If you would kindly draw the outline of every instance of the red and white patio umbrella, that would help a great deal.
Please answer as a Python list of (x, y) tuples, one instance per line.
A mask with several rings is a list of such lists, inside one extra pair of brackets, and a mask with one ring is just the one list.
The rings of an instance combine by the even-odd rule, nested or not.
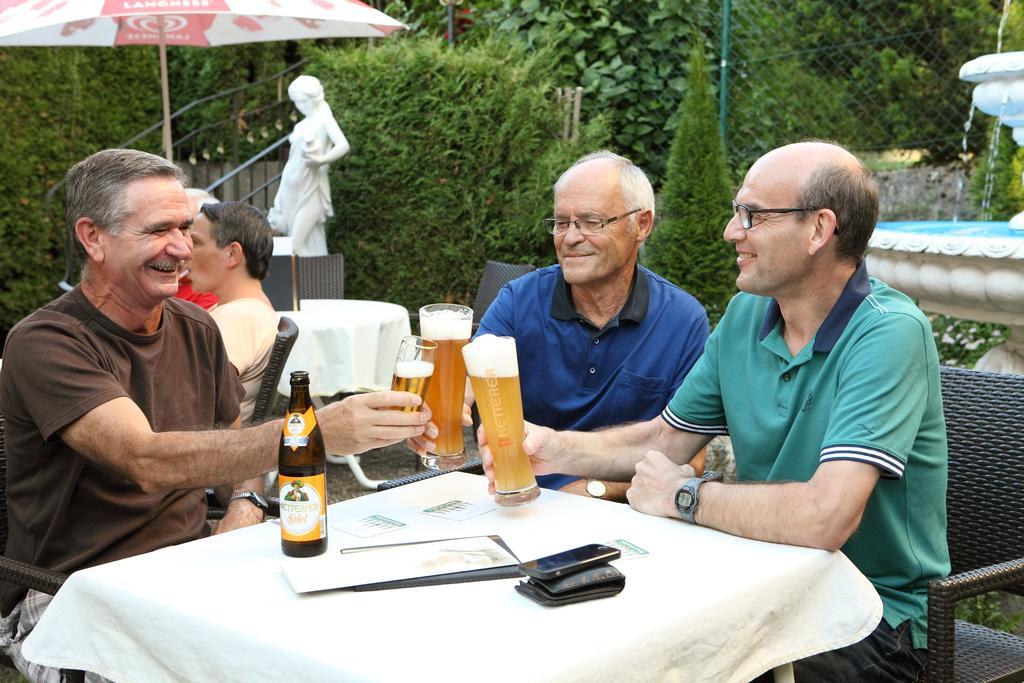
[(0, 0), (0, 46), (90, 46), (159, 45), (164, 117), (164, 146), (169, 159), (171, 154), (170, 121), (166, 45), (209, 47), (256, 42), (343, 37), (383, 37), (405, 26), (396, 20), (358, 0)]

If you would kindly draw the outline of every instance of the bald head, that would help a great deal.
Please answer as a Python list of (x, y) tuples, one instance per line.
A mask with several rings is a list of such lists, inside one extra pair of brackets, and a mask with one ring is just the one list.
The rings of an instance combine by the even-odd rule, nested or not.
[(819, 141), (809, 141), (787, 145), (768, 152), (751, 167), (748, 176), (755, 173), (770, 184), (797, 189), (795, 207), (832, 210), (836, 217), (836, 253), (839, 258), (856, 262), (862, 258), (878, 218), (878, 191), (869, 171), (856, 156), (837, 144)]

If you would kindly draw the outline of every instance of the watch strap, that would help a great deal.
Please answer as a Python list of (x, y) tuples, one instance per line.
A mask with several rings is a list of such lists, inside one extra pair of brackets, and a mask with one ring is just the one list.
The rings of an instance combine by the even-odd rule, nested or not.
[(269, 505), (265, 498), (256, 492), (254, 491), (239, 491), (232, 494), (229, 499), (228, 504), (238, 499), (245, 499), (250, 501), (255, 506), (265, 513), (269, 510)]
[(720, 481), (724, 478), (721, 472), (707, 471), (701, 476), (688, 479), (677, 489), (675, 500), (677, 510), (681, 518), (688, 523), (696, 524), (695, 517), (699, 501), (699, 490), (702, 484), (711, 481)]

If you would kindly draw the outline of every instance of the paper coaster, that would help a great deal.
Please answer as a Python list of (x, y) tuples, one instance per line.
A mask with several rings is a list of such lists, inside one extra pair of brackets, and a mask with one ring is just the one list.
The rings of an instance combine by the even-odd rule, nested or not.
[(487, 499), (475, 503), (459, 500), (452, 500), (426, 508), (421, 512), (429, 515), (459, 521), (478, 516), (496, 509), (496, 505), (493, 500)]
[(603, 543), (606, 545), (619, 549), (621, 553), (621, 559), (628, 559), (636, 557), (640, 557), (648, 555), (648, 551), (632, 543), (623, 539), (616, 539)]
[(355, 520), (349, 520), (337, 525), (332, 525), (333, 528), (358, 537), (365, 538), (375, 536), (404, 527), (406, 523), (381, 515), (375, 514)]

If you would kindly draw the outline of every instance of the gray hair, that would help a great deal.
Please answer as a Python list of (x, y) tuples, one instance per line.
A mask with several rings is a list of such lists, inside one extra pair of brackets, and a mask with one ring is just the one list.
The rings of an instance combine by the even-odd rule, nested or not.
[(79, 219), (87, 217), (102, 229), (113, 235), (118, 234), (130, 209), (130, 205), (125, 190), (128, 185), (138, 180), (154, 177), (174, 178), (184, 186), (187, 182), (186, 176), (174, 163), (156, 155), (132, 149), (108, 149), (96, 153), (73, 166), (65, 176), (66, 224), (79, 258), (84, 260), (85, 252), (75, 233), (75, 226)]
[[(610, 160), (618, 171), (619, 177), (619, 184), (622, 200), (627, 206), (627, 210), (638, 209), (651, 209), (653, 219), (655, 212), (655, 195), (651, 184), (644, 171), (627, 158), (607, 150), (601, 150), (586, 155), (576, 160), (558, 179), (552, 188), (557, 192), (571, 173), (580, 166), (593, 160)], [(635, 214), (631, 219), (631, 223), (635, 218)]]

